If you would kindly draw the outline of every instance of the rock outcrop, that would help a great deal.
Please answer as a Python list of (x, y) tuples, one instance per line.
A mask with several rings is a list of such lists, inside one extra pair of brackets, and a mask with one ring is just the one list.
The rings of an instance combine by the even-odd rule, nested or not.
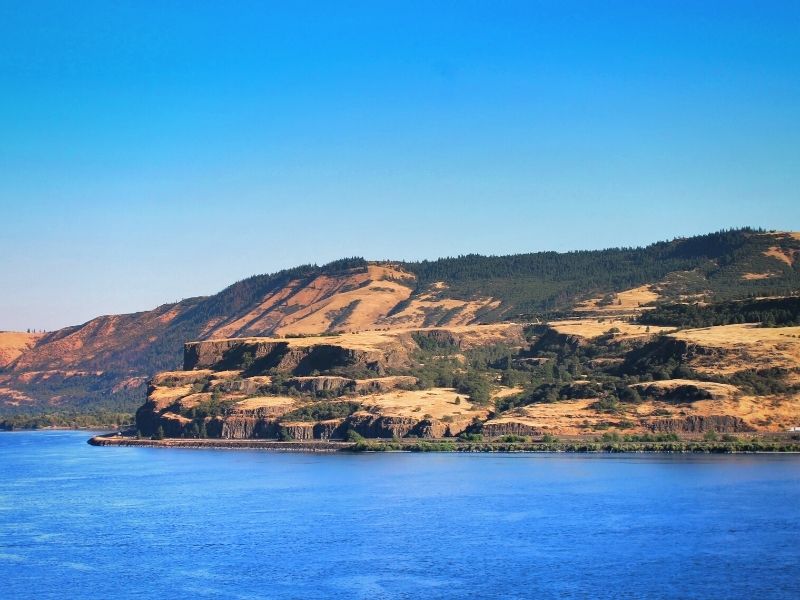
[(287, 385), (301, 393), (316, 395), (329, 394), (337, 396), (345, 393), (354, 391), (355, 387), (355, 380), (348, 378), (337, 376), (308, 376), (304, 377), (295, 377), (288, 380)]
[(350, 393), (362, 394), (383, 393), (399, 388), (410, 388), (417, 384), (417, 378), (410, 376), (392, 376), (364, 379), (360, 380), (337, 376), (306, 376), (292, 378), (287, 381), (287, 385), (301, 393), (316, 395), (329, 395), (338, 396)]
[(278, 437), (279, 427), (277, 419), (271, 419), (254, 415), (236, 414), (226, 416), (221, 419), (221, 428), (220, 437), (224, 439), (276, 438)]
[(184, 370), (207, 369), (216, 370), (241, 369), (252, 375), (276, 371), (303, 376), (311, 373), (336, 369), (354, 369), (382, 375), (387, 369), (407, 366), (409, 362), (408, 349), (401, 344), (401, 339), (395, 336), (383, 335), (377, 341), (376, 347), (359, 346), (357, 336), (350, 336), (339, 342), (333, 337), (322, 339), (314, 338), (313, 342), (308, 339), (279, 340), (263, 338), (212, 340), (186, 343), (184, 347)]
[(508, 435), (523, 436), (539, 436), (544, 434), (543, 429), (527, 422), (507, 418), (501, 419), (491, 420), (483, 424), (482, 433), (488, 437), (495, 437)]
[[(384, 371), (404, 368), (424, 340), (461, 350), (508, 340), (512, 345), (525, 342), (520, 325), (502, 325), (463, 327), (451, 331), (440, 328), (397, 332), (367, 332), (337, 336), (313, 336), (283, 339), (253, 338), (197, 341), (185, 344), (185, 370), (157, 374), (149, 384), (147, 401), (137, 412), (137, 426), (142, 435), (153, 435), (160, 430), (170, 437), (206, 435), (232, 439), (343, 439), (350, 430), (369, 438), (418, 437), (450, 437), (463, 432), (478, 414), (466, 398), (462, 400), (454, 390), (426, 391), (415, 390), (419, 380), (411, 375), (381, 375)], [(375, 373), (373, 377), (346, 377), (340, 372)]]
[(727, 415), (713, 415), (707, 416), (692, 415), (680, 418), (659, 419), (646, 424), (654, 433), (704, 433), (708, 432), (725, 433), (737, 433), (754, 431), (754, 429), (741, 418)]
[(390, 376), (386, 377), (355, 380), (353, 389), (357, 393), (361, 394), (384, 393), (396, 389), (409, 389), (417, 385), (418, 381), (416, 377), (410, 376)]
[(348, 425), (357, 433), (365, 437), (372, 438), (400, 438), (408, 436), (419, 422), (419, 419), (408, 417), (378, 415), (374, 415), (369, 413), (357, 413), (348, 418)]

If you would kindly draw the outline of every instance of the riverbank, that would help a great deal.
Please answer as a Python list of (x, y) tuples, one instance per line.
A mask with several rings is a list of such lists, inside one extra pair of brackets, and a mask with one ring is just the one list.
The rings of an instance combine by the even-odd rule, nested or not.
[(202, 439), (178, 438), (155, 440), (110, 434), (92, 437), (87, 443), (94, 446), (117, 446), (171, 448), (264, 450), (287, 452), (510, 452), (621, 453), (632, 452), (643, 453), (800, 453), (800, 441), (773, 439), (746, 439), (731, 441), (683, 440), (662, 442), (577, 440), (546, 442), (507, 442), (503, 441), (471, 442), (448, 440), (367, 440), (352, 442), (323, 440), (283, 441), (256, 439), (235, 440), (229, 439)]
[(324, 441), (318, 440), (305, 442), (301, 441), (282, 442), (273, 440), (251, 439), (238, 440), (226, 439), (202, 439), (182, 438), (155, 440), (110, 434), (96, 436), (89, 439), (88, 444), (95, 446), (119, 446), (142, 447), (214, 449), (255, 449), (277, 451), (310, 452), (330, 452), (351, 449), (354, 444), (346, 442)]
[(134, 417), (133, 413), (101, 411), (86, 413), (79, 413), (67, 411), (41, 414), (21, 414), (0, 416), (0, 431), (70, 430), (116, 431), (133, 425)]

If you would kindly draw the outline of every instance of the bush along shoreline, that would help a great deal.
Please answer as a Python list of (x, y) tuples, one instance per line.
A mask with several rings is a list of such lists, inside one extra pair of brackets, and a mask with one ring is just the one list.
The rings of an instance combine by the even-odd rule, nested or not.
[(483, 443), (457, 443), (445, 441), (423, 441), (411, 444), (367, 440), (354, 444), (349, 450), (355, 452), (375, 452), (398, 451), (421, 452), (548, 452), (581, 453), (710, 453), (719, 454), (742, 453), (773, 453), (800, 452), (800, 442), (792, 441), (787, 442), (754, 440), (733, 442), (680, 441), (676, 442), (575, 442), (527, 443), (510, 442), (506, 443), (487, 442)]
[(712, 454), (753, 453), (791, 453), (800, 452), (800, 438), (764, 439), (758, 438), (714, 440), (675, 440), (663, 441), (605, 440), (601, 439), (561, 441), (557, 440), (541, 441), (531, 441), (523, 439), (508, 440), (470, 441), (457, 439), (449, 440), (423, 440), (359, 439), (347, 441), (313, 440), (298, 441), (201, 439), (177, 438), (154, 439), (108, 434), (91, 438), (88, 443), (97, 446), (138, 446), (172, 448), (203, 448), (314, 452), (405, 452), (524, 453), (703, 453)]

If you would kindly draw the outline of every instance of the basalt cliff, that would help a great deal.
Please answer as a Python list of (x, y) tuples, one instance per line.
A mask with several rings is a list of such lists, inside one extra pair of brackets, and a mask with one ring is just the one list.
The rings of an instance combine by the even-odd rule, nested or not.
[[(277, 338), (240, 338), (191, 342), (184, 346), (184, 370), (161, 373), (150, 381), (147, 400), (135, 416), (139, 437), (301, 440), (338, 440), (354, 438), (545, 438), (549, 436), (597, 436), (610, 432), (640, 435), (683, 437), (787, 431), (800, 416), (800, 327), (767, 329), (753, 325), (687, 329), (654, 328), (614, 318), (593, 317), (540, 324), (505, 324), (392, 330), (321, 336)], [(729, 370), (725, 382), (709, 361), (725, 364)], [(605, 332), (596, 335), (598, 324)]]
[(216, 437), (226, 439), (343, 439), (351, 431), (366, 437), (452, 437), (487, 419), (489, 412), (485, 398), (480, 404), (470, 397), (470, 382), (466, 379), (456, 388), (426, 387), (421, 380), (420, 360), (433, 355), (423, 349), (441, 348), (461, 365), (466, 354), (500, 346), (519, 353), (527, 344), (523, 325), (499, 324), (440, 328), (403, 329), (320, 336), (277, 338), (242, 338), (188, 342), (184, 349), (184, 370), (161, 373), (149, 382), (147, 402), (136, 413), (136, 424), (140, 435), (175, 437)]

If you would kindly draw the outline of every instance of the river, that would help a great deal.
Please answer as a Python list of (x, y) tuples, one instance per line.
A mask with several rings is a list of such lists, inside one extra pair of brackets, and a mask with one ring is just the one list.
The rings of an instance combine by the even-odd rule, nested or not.
[(800, 455), (654, 455), (474, 454), (313, 454), (252, 451), (95, 447), (87, 445), (88, 432), (50, 431), (0, 433), (0, 596), (7, 598), (389, 598), (800, 598)]

